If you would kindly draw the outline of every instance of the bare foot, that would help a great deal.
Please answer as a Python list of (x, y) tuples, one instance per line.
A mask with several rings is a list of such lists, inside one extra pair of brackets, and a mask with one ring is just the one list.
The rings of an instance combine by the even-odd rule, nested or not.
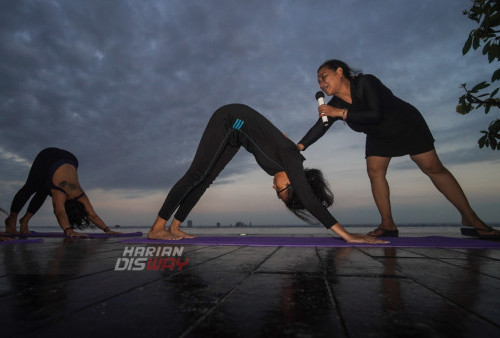
[(30, 231), (28, 225), (29, 217), (28, 219), (25, 217), (21, 217), (19, 221), (20, 227), (20, 233), (23, 234), (28, 234)]
[(5, 219), (5, 232), (8, 234), (16, 234), (16, 218), (10, 216)]
[(10, 241), (14, 239), (10, 237), (1, 236), (4, 235), (2, 234), (4, 233), (0, 233), (0, 241)]
[(152, 231), (152, 230), (148, 232), (147, 237), (149, 239), (169, 240), (179, 240), (183, 238), (181, 237), (180, 237), (171, 233), (171, 232), (164, 229), (163, 230), (157, 231)]
[(178, 236), (182, 238), (195, 238), (195, 236), (184, 232), (179, 229), (178, 229), (171, 227), (170, 226), (169, 231), (170, 233), (174, 235)]

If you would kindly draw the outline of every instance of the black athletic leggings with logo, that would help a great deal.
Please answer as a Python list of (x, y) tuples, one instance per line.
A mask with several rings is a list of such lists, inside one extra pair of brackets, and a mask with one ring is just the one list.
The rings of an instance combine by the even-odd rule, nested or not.
[(240, 122), (235, 121), (232, 126), (228, 126), (227, 115), (215, 112), (212, 116), (208, 123), (200, 141), (199, 145), (191, 165), (184, 176), (173, 186), (161, 208), (158, 215), (167, 221), (178, 207), (178, 209), (174, 217), (181, 222), (185, 220), (189, 213), (199, 200), (206, 190), (239, 150), (241, 145), (229, 141), (234, 139), (233, 133), (238, 131), (232, 127), (236, 128)]
[(158, 215), (165, 220), (169, 219), (176, 209), (175, 218), (182, 223), (206, 190), (238, 151), (240, 147), (243, 147), (254, 156), (257, 163), (266, 173), (272, 176), (279, 172), (285, 171), (295, 193), (307, 210), (327, 228), (337, 223), (336, 219), (331, 215), (314, 194), (304, 172), (303, 163), (304, 159), (294, 142), (289, 139), (273, 124), (262, 115), (250, 107), (242, 104), (231, 104), (219, 108), (212, 116), (207, 125), (200, 142), (193, 161), (187, 172), (173, 187), (169, 193)]

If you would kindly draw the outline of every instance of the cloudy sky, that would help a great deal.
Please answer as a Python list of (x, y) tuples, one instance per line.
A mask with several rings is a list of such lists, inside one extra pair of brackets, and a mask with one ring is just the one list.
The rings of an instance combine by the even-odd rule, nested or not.
[[(337, 58), (364, 72), (376, 75), (397, 95), (420, 109), (434, 135), (439, 156), (460, 182), (475, 210), (486, 222), (500, 222), (500, 176), (498, 152), (478, 149), (477, 138), (495, 116), (477, 112), (463, 117), (454, 112), (463, 82), (475, 83), (489, 78), (493, 68), (479, 52), (462, 57), (461, 48), (474, 24), (461, 13), (472, 5), (470, 0), (369, 1), (355, 0), (192, 1), (188, 0), (95, 0), (81, 1), (1, 0), (0, 10), (0, 207), (7, 210), (15, 193), (23, 184), (35, 155), (45, 147), (54, 146), (72, 151), (80, 160), (79, 177), (97, 212), (108, 224), (151, 225), (170, 188), (188, 167), (208, 118), (221, 105), (237, 102), (248, 104), (266, 116), (292, 139), (298, 141), (316, 120), (317, 67), (326, 59)], [(252, 157), (242, 149), (194, 209), (189, 218), (195, 225), (242, 222), (257, 224), (301, 224), (282, 205), (272, 189), (272, 178), (259, 168)], [(322, 168), (337, 198), (331, 212), (344, 224), (378, 224), (379, 218), (372, 198), (364, 160), (364, 136), (337, 122), (328, 134), (305, 152), (306, 166)], [(460, 221), (459, 215), (408, 157), (393, 159), (388, 173), (396, 223), (451, 223)], [(40, 225), (56, 224), (49, 198), (32, 223)]]

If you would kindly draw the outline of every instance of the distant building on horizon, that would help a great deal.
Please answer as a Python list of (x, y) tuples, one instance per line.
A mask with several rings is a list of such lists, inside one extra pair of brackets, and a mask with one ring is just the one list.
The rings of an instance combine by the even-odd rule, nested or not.
[(251, 221), (249, 224), (246, 224), (240, 221), (239, 221), (235, 223), (235, 227), (251, 227), (252, 225)]

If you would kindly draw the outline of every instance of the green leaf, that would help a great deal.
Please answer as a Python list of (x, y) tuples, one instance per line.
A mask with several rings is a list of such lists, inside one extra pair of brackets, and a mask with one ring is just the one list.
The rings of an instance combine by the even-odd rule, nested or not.
[(475, 35), (472, 42), (472, 46), (474, 50), (477, 50), (480, 45), (480, 38), (476, 36)]
[(497, 7), (497, 12), (495, 14), (490, 16), (490, 20), (489, 21), (490, 27), (495, 27), (500, 25), (500, 13)]
[(491, 82), (493, 82), (500, 79), (500, 68), (496, 70), (493, 74), (491, 80)]
[(472, 43), (472, 31), (468, 38), (463, 47), (462, 51), (463, 55), (468, 54), (466, 53), (470, 50)]
[(492, 149), (496, 149), (498, 144), (497, 140), (493, 137), (495, 136), (490, 136), (489, 141), (490, 141), (490, 145)]
[(488, 60), (490, 64), (493, 60), (494, 60), (499, 58), (500, 56), (499, 49), (498, 45), (494, 45), (489, 49), (488, 56)]
[(493, 98), (498, 92), (500, 88), (496, 88), (490, 95), (490, 98)]
[(478, 141), (479, 148), (483, 148), (484, 147), (487, 140), (487, 136), (485, 135), (481, 137)]
[(490, 84), (485, 81), (482, 82), (473, 87), (470, 91), (470, 92), (474, 93), (480, 90), (487, 88)]
[(486, 43), (482, 50), (482, 54), (485, 55), (489, 52), (491, 45), (491, 41), (488, 41), (487, 45)]
[(498, 133), (499, 130), (500, 132), (500, 119), (498, 119), (490, 123), (489, 130), (489, 131), (494, 133)]

